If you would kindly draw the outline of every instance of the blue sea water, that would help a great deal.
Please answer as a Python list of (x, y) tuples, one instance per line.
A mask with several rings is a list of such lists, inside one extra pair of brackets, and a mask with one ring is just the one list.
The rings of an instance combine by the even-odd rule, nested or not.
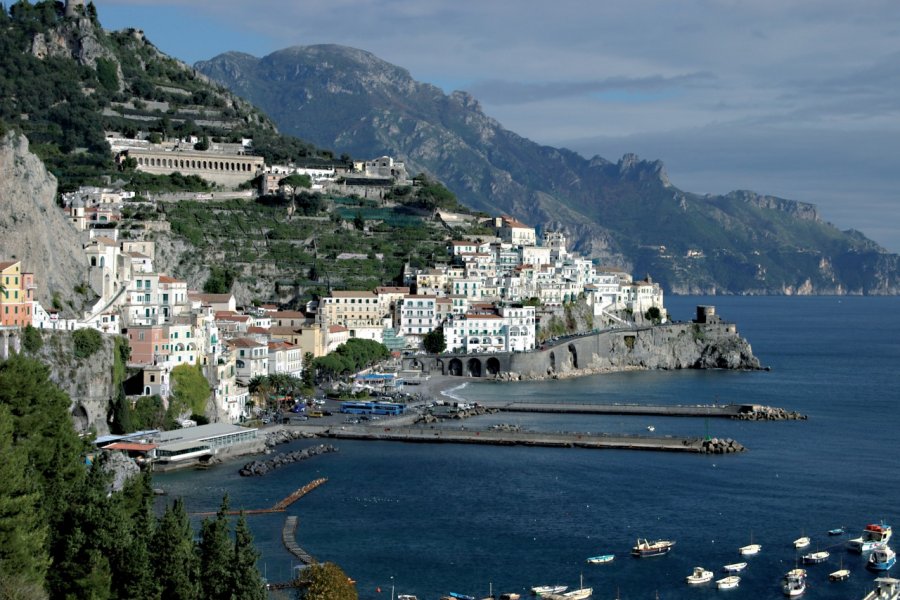
[[(597, 599), (682, 598), (782, 598), (780, 579), (800, 559), (791, 542), (803, 534), (812, 537), (810, 550), (830, 550), (828, 562), (808, 567), (808, 599), (862, 598), (876, 577), (865, 569), (865, 557), (845, 552), (846, 537), (829, 537), (826, 530), (845, 525), (854, 537), (868, 523), (884, 520), (900, 528), (900, 473), (897, 460), (900, 392), (900, 298), (816, 297), (667, 298), (672, 318), (690, 320), (695, 304), (711, 304), (749, 340), (768, 372), (685, 371), (616, 373), (562, 381), (510, 384), (471, 383), (453, 393), (470, 401), (491, 398), (543, 399), (578, 402), (677, 403), (762, 403), (809, 414), (809, 421), (744, 422), (715, 419), (568, 415), (492, 415), (466, 425), (512, 422), (531, 429), (644, 433), (651, 423), (659, 435), (734, 437), (750, 450), (740, 455), (710, 456), (633, 451), (339, 442), (340, 451), (288, 466), (261, 478), (240, 478), (235, 463), (208, 470), (156, 476), (156, 485), (185, 498), (189, 511), (214, 510), (226, 491), (234, 507), (255, 508), (269, 506), (315, 477), (328, 476), (329, 482), (294, 504), (287, 513), (299, 516), (298, 543), (320, 560), (336, 561), (356, 581), (361, 598), (388, 600), (391, 590), (433, 600), (451, 591), (480, 596), (515, 591), (525, 594), (531, 585), (564, 583), (576, 588), (581, 574)], [(279, 540), (285, 514), (248, 517), (269, 581), (288, 580), (293, 562)], [(688, 587), (683, 579), (698, 565), (719, 573), (723, 564), (748, 561), (739, 589), (719, 592), (712, 584)], [(636, 560), (628, 554), (637, 537), (676, 539), (677, 545), (669, 556)], [(826, 576), (841, 564), (853, 572), (849, 581), (831, 584)], [(763, 545), (762, 554), (742, 559), (736, 549), (752, 541)], [(588, 556), (615, 552), (613, 564), (585, 565)], [(280, 450), (303, 447), (315, 442), (297, 442)]]

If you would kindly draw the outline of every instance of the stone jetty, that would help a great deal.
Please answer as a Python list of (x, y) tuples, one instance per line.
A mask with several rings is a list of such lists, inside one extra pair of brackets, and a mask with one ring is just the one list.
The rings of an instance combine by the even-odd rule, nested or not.
[(796, 411), (790, 411), (783, 408), (758, 405), (744, 405), (738, 414), (731, 418), (740, 420), (769, 421), (805, 420), (809, 417)]
[(284, 453), (280, 453), (262, 461), (254, 460), (244, 465), (238, 473), (242, 476), (261, 476), (286, 464), (290, 464), (323, 454), (337, 451), (337, 448), (329, 444), (320, 444), (320, 445), (300, 450)]
[(700, 452), (712, 454), (725, 454), (743, 452), (747, 449), (742, 444), (730, 438), (724, 439), (713, 438), (702, 440), (700, 446)]

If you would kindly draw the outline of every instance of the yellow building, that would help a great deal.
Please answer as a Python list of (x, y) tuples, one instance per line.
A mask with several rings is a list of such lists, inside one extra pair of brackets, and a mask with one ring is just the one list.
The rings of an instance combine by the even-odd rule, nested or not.
[(23, 327), (33, 324), (33, 309), (35, 285), (33, 273), (22, 273), (20, 260), (0, 262), (0, 285), (3, 289), (0, 293), (0, 326)]

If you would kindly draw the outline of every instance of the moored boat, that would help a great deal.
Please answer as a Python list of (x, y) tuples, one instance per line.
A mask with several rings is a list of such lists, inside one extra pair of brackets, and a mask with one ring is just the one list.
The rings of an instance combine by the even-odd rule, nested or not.
[(587, 558), (586, 562), (590, 564), (601, 564), (608, 563), (613, 561), (615, 557), (613, 554), (605, 554)]
[(803, 555), (802, 559), (805, 564), (817, 564), (823, 562), (829, 558), (830, 553), (826, 551), (818, 551)]
[(694, 567), (692, 574), (686, 577), (686, 582), (693, 585), (698, 584), (706, 583), (712, 580), (714, 575), (713, 572), (698, 566), (699, 567)]
[(838, 527), (840, 528), (836, 528), (828, 530), (828, 535), (833, 536), (837, 536), (842, 535), (846, 533), (846, 529), (843, 527)]
[(884, 577), (875, 579), (876, 588), (865, 595), (862, 600), (896, 600), (900, 599), (900, 580), (893, 578)]
[(657, 540), (651, 543), (646, 539), (638, 539), (636, 544), (632, 549), (632, 555), (636, 557), (647, 557), (664, 555), (671, 551), (672, 547), (675, 545), (675, 541), (663, 540)]
[(786, 596), (793, 597), (801, 595), (806, 591), (806, 572), (804, 569), (794, 568), (785, 575), (782, 586), (783, 591)]
[(892, 535), (892, 527), (882, 521), (880, 524), (870, 524), (865, 527), (861, 536), (848, 541), (848, 549), (857, 552), (862, 553), (874, 550), (876, 548), (887, 545)]
[(896, 552), (889, 546), (885, 545), (885, 546), (874, 549), (868, 559), (867, 566), (870, 570), (881, 571), (886, 571), (892, 568), (896, 562)]
[(559, 594), (563, 592), (568, 589), (568, 586), (562, 585), (546, 585), (542, 586), (535, 586), (531, 588), (532, 593), (539, 596), (542, 596), (550, 594)]
[(397, 600), (418, 600), (416, 596), (415, 595), (405, 594), (400, 594), (397, 596)]
[(474, 596), (459, 593), (451, 592), (450, 591), (449, 596), (457, 600), (475, 600)]
[(740, 577), (733, 575), (717, 580), (716, 583), (718, 589), (733, 589), (738, 587), (740, 582)]
[(829, 580), (834, 582), (843, 581), (850, 577), (850, 570), (842, 568), (829, 574)]
[(726, 565), (723, 568), (724, 571), (733, 573), (741, 571), (746, 568), (748, 563), (744, 562), (735, 563)]
[(589, 587), (585, 588), (583, 585), (583, 576), (581, 576), (580, 581), (579, 588), (562, 594), (561, 597), (564, 600), (584, 600), (592, 595), (593, 589)]
[(512, 592), (508, 593), (504, 593), (500, 595), (500, 600), (520, 600), (520, 594)]
[(795, 548), (800, 549), (810, 546), (811, 541), (809, 537), (804, 536), (793, 541), (793, 543)]
[(758, 554), (761, 550), (761, 544), (750, 544), (739, 548), (739, 551), (741, 555), (749, 556)]

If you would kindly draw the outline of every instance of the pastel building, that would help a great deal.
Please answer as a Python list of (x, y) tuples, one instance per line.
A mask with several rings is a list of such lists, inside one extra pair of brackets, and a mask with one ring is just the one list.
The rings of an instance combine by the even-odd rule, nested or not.
[(5, 261), (0, 263), (0, 284), (3, 290), (0, 294), (0, 325), (10, 327), (23, 327), (34, 324), (34, 299), (35, 285), (33, 273), (22, 272), (21, 261)]

